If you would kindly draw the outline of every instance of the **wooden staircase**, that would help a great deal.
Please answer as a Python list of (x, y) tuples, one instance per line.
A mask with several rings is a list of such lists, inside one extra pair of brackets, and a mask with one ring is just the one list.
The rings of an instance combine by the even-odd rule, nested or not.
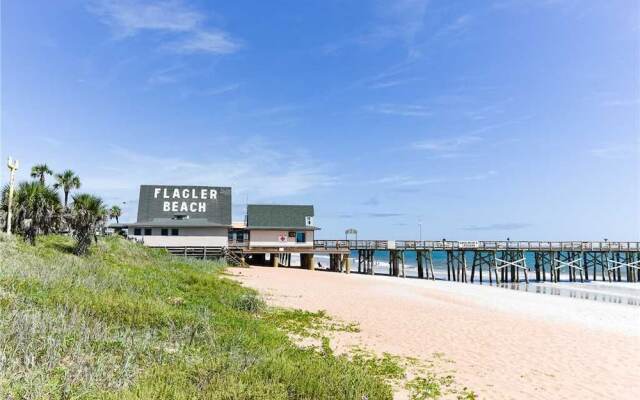
[(241, 267), (246, 267), (249, 265), (245, 262), (244, 258), (241, 253), (232, 251), (227, 248), (223, 249), (224, 254), (224, 258), (228, 264), (228, 265), (232, 266)]

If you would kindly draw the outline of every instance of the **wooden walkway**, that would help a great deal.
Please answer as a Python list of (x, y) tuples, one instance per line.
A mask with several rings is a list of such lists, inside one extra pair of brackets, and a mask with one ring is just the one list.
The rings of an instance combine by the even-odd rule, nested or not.
[[(417, 268), (418, 278), (435, 279), (433, 256), (434, 252), (445, 253), (447, 280), (465, 282), (526, 282), (530, 281), (529, 273), (534, 271), (536, 282), (581, 281), (640, 282), (640, 242), (580, 241), (478, 241), (344, 240), (315, 240), (313, 246), (301, 248), (276, 248), (248, 247), (247, 243), (230, 243), (228, 248), (187, 247), (167, 248), (172, 254), (200, 258), (226, 258), (240, 261), (247, 259), (264, 261), (266, 254), (271, 254), (271, 264), (276, 266), (290, 259), (291, 253), (300, 253), (302, 265), (311, 269), (315, 268), (314, 254), (330, 255), (329, 270), (339, 272), (355, 272), (373, 275), (376, 262), (375, 254), (388, 256), (389, 276), (406, 276), (406, 262), (407, 252), (412, 252)], [(357, 252), (357, 266), (351, 267), (351, 252)], [(533, 260), (533, 266), (528, 265), (528, 260)]]
[[(447, 280), (473, 283), (476, 279), (481, 283), (488, 278), (489, 283), (514, 282), (529, 282), (530, 267), (527, 263), (527, 254), (532, 254), (534, 262), (535, 280), (539, 282), (549, 281), (558, 282), (565, 278), (572, 282), (584, 282), (590, 280), (640, 282), (640, 242), (576, 241), (424, 241), (345, 240), (316, 240), (314, 246), (323, 250), (347, 248), (358, 253), (357, 272), (369, 274), (374, 274), (374, 255), (376, 251), (388, 253), (389, 265), (389, 275), (405, 277), (405, 259), (407, 251), (414, 251), (419, 278), (435, 279), (433, 259), (433, 252), (444, 252), (446, 256)], [(472, 260), (469, 266), (469, 254)]]
[(393, 241), (383, 240), (314, 240), (315, 249), (340, 249), (347, 248), (351, 250), (456, 250), (497, 250), (550, 251), (623, 251), (640, 252), (640, 242), (580, 241), (442, 241), (424, 241), (402, 240)]

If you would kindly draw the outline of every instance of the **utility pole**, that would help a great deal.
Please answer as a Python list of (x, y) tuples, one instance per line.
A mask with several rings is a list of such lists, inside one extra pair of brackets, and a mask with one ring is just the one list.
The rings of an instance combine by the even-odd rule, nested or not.
[(8, 203), (7, 226), (7, 234), (9, 235), (11, 234), (12, 212), (12, 201), (14, 186), (15, 176), (15, 172), (18, 170), (19, 164), (18, 160), (14, 160), (9, 156), (7, 165), (9, 169), (10, 174), (9, 179), (9, 186)]

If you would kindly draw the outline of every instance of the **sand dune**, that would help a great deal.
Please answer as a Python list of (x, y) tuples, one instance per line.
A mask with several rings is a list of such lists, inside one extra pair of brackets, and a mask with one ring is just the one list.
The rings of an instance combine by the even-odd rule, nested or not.
[(296, 269), (253, 267), (249, 269), (231, 269), (232, 273), (245, 284), (260, 290), (270, 304), (313, 310), (325, 310), (342, 320), (359, 322), (361, 333), (340, 336), (336, 345), (343, 348), (356, 344), (378, 351), (427, 359), (436, 351), (455, 361), (456, 379), (486, 399), (631, 399), (640, 396), (640, 307), (521, 292), (492, 287), (446, 282), (308, 271)]

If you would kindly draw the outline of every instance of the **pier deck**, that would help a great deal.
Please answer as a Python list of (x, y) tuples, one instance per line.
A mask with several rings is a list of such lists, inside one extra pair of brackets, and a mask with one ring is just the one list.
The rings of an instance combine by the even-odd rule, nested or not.
[[(585, 282), (590, 280), (640, 282), (640, 242), (598, 241), (498, 241), (396, 240), (315, 240), (313, 246), (297, 247), (251, 247), (246, 243), (230, 242), (227, 250), (220, 249), (191, 247), (185, 248), (166, 248), (173, 253), (187, 257), (212, 258), (231, 253), (240, 260), (248, 258), (265, 262), (267, 253), (271, 255), (270, 262), (273, 266), (291, 265), (291, 253), (298, 253), (305, 268), (315, 269), (314, 255), (324, 254), (330, 256), (329, 270), (337, 272), (355, 272), (373, 275), (376, 263), (375, 252), (388, 254), (389, 276), (405, 277), (405, 258), (407, 252), (414, 252), (419, 278), (435, 279), (433, 257), (434, 251), (446, 256), (447, 280), (463, 282), (473, 282), (477, 279), (481, 284), (486, 278), (491, 283), (529, 281), (529, 272), (535, 272), (535, 281), (558, 282), (562, 280)], [(355, 251), (357, 267), (352, 270), (350, 254)], [(528, 265), (528, 257), (534, 260), (533, 266)]]
[(455, 251), (468, 250), (498, 251), (507, 250), (538, 251), (571, 251), (608, 252), (613, 251), (640, 252), (640, 242), (580, 241), (443, 241), (425, 240), (427, 241), (404, 240), (391, 241), (385, 240), (314, 240), (314, 249), (331, 249), (370, 250), (437, 250), (442, 251), (451, 250)]

